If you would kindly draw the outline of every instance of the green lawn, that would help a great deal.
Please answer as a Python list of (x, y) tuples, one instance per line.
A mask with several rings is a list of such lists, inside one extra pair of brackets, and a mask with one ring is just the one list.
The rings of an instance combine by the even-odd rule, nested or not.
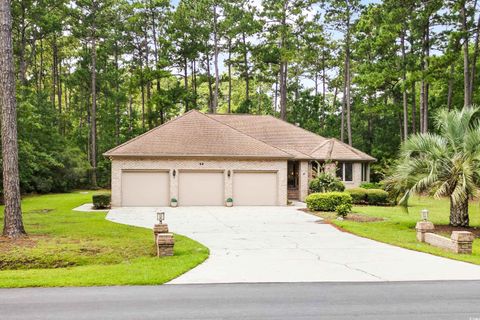
[[(436, 255), (478, 264), (480, 264), (480, 239), (477, 238), (473, 243), (473, 255), (463, 255), (452, 253), (436, 248), (424, 243), (419, 243), (416, 239), (415, 224), (420, 218), (420, 211), (424, 208), (429, 209), (429, 219), (436, 225), (447, 225), (449, 222), (449, 203), (447, 199), (441, 199), (439, 200), (428, 197), (414, 197), (410, 199), (408, 213), (402, 207), (356, 206), (353, 208), (353, 212), (358, 214), (381, 218), (386, 220), (371, 222), (357, 222), (346, 220), (340, 221), (332, 218), (331, 222), (345, 230), (360, 236), (406, 248), (429, 253)], [(469, 207), (470, 213), (470, 226), (475, 227), (480, 227), (480, 209), (479, 202), (471, 202)]]
[[(72, 208), (91, 201), (92, 192), (74, 192), (66, 194), (56, 194), (26, 197), (22, 202), (25, 226), (29, 235), (28, 239), (12, 242), (0, 237), (0, 287), (66, 286), (135, 285), (161, 284), (178, 276), (203, 262), (209, 255), (208, 249), (199, 243), (183, 236), (175, 235), (175, 255), (171, 257), (157, 258), (151, 230), (118, 224), (104, 220), (106, 213), (98, 212), (92, 213), (71, 211)], [(3, 207), (0, 220), (3, 228)]]

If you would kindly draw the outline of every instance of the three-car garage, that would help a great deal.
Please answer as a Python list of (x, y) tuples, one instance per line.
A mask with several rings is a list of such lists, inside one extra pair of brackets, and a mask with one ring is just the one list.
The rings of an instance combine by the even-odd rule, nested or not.
[(120, 176), (121, 199), (120, 205), (126, 207), (156, 207), (169, 206), (172, 198), (177, 200), (179, 206), (224, 206), (227, 198), (232, 198), (235, 206), (255, 206), (262, 205), (269, 206), (280, 205), (278, 193), (279, 187), (278, 171), (270, 170), (238, 170), (230, 169), (208, 169), (204, 170), (192, 169), (142, 169), (138, 170), (132, 169), (120, 170)]

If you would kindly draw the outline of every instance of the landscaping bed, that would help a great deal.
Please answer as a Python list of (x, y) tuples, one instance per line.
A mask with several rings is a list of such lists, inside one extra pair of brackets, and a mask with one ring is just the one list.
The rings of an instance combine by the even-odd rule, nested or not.
[[(372, 222), (381, 221), (385, 220), (383, 218), (375, 217), (370, 216), (361, 214), (354, 213), (350, 213), (343, 219), (345, 220), (357, 222)], [(307, 212), (319, 217), (321, 217), (325, 222), (329, 223), (333, 220), (337, 220), (338, 219), (338, 215), (336, 213), (332, 212), (322, 212), (320, 211), (312, 212), (307, 209), (301, 209), (301, 211)]]
[(53, 286), (133, 285), (161, 284), (178, 276), (204, 261), (208, 256), (208, 249), (197, 242), (179, 235), (175, 235), (175, 253), (174, 257), (156, 258), (156, 251), (151, 230), (118, 224), (105, 220), (106, 212), (78, 212), (71, 209), (91, 201), (92, 193), (74, 192), (66, 194), (57, 194), (27, 197), (22, 202), (25, 227), (29, 237), (13, 240), (0, 237), (0, 287)]
[[(430, 197), (412, 197), (410, 201), (408, 211), (401, 207), (395, 206), (353, 206), (353, 213), (348, 214), (344, 220), (337, 220), (334, 212), (329, 213), (313, 212), (312, 214), (323, 218), (327, 217), (327, 222), (342, 230), (367, 238), (409, 249), (423, 252), (476, 264), (480, 264), (480, 239), (476, 239), (473, 243), (473, 250), (472, 255), (458, 254), (452, 253), (417, 241), (415, 228), (416, 222), (420, 220), (420, 211), (426, 207), (429, 211), (429, 219), (434, 223), (437, 230), (434, 232), (450, 235), (451, 231), (456, 230), (464, 230), (464, 228), (453, 228), (448, 226), (449, 218), (449, 203), (448, 199), (434, 199)], [(470, 227), (467, 231), (474, 232), (477, 236), (480, 226), (480, 207), (477, 201), (470, 203)], [(365, 221), (363, 217), (375, 218), (381, 220)]]
[(433, 230), (433, 234), (434, 233), (446, 236), (450, 236), (453, 230), (454, 231), (466, 231), (470, 232), (474, 234), (476, 238), (480, 238), (480, 228), (476, 227), (453, 227), (449, 225), (435, 225), (435, 229)]

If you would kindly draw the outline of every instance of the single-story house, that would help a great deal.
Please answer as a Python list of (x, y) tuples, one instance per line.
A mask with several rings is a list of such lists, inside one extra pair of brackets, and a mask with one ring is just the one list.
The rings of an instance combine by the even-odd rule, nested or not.
[(268, 115), (218, 114), (206, 114), (193, 110), (174, 119), (112, 149), (104, 154), (112, 160), (111, 186), (112, 190), (112, 206), (169, 206), (172, 199), (176, 199), (179, 206), (212, 205), (224, 205), (227, 198), (233, 198), (233, 205), (287, 205), (287, 199), (303, 200), (308, 194), (308, 183), (320, 167), (335, 171), (348, 187), (354, 187), (365, 181), (369, 181), (369, 164), (376, 159), (336, 139), (325, 138), (294, 125)]

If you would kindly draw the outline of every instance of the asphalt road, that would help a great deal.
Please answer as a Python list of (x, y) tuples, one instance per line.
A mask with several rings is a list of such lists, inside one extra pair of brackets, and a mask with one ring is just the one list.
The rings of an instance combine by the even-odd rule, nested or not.
[(0, 320), (24, 319), (90, 319), (114, 320), (155, 319), (403, 319), (453, 319), (480, 320), (480, 281), (444, 281), (438, 282), (327, 283), (302, 283), (183, 285), (71, 288), (48, 288), (4, 289), (0, 290)]

